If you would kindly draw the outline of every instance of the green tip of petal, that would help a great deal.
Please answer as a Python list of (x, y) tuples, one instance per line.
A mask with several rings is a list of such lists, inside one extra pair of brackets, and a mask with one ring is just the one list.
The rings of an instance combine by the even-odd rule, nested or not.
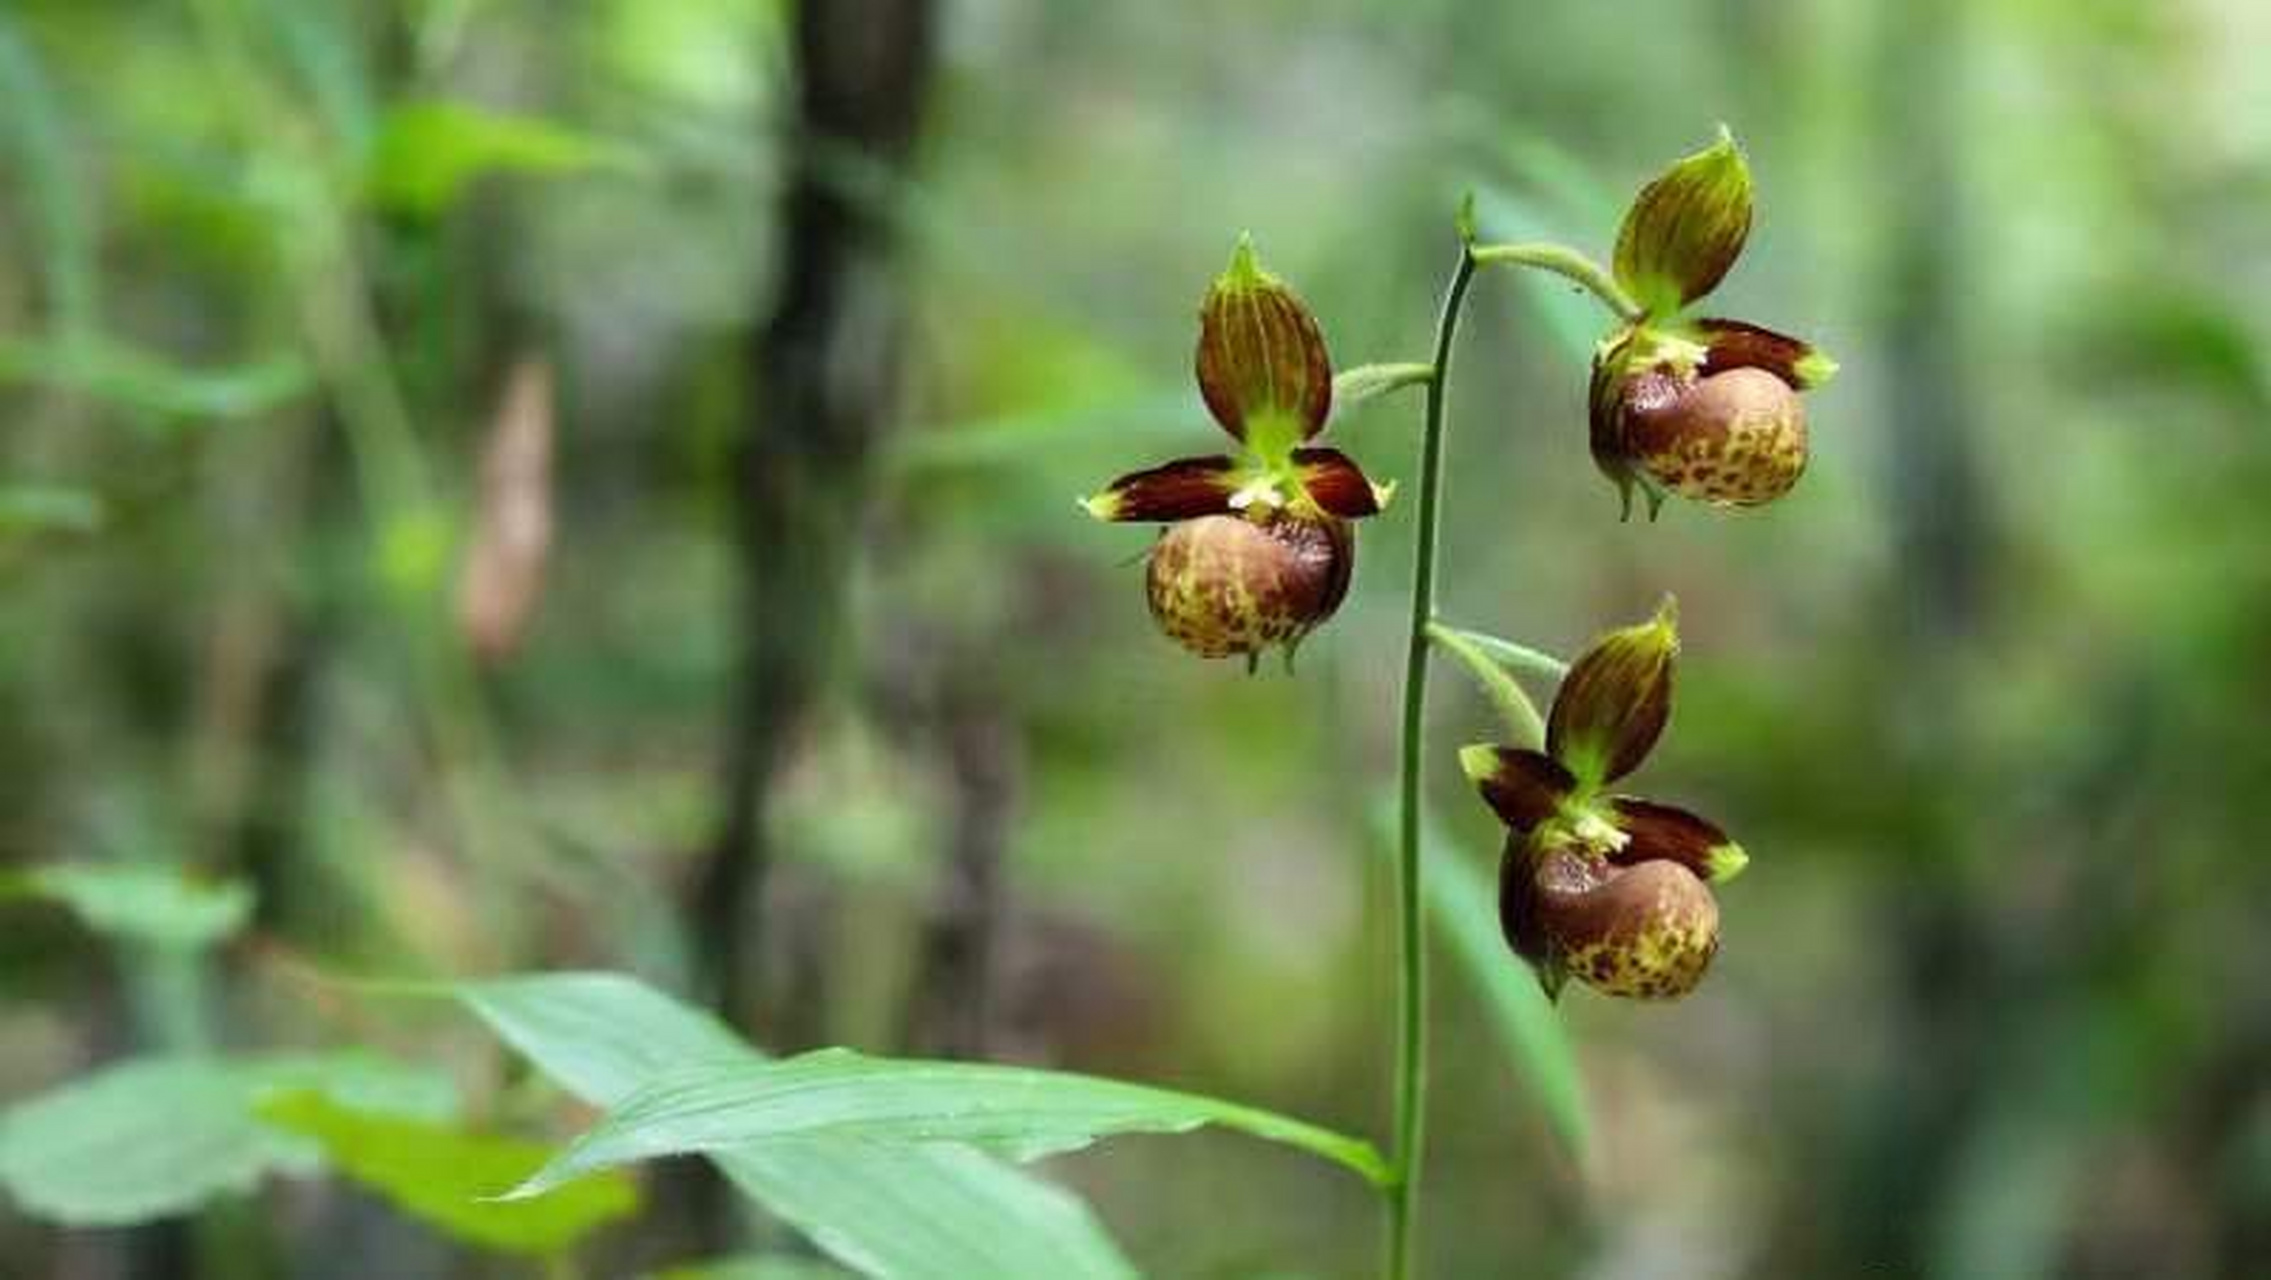
[(1268, 281), (1268, 275), (1261, 268), (1251, 232), (1241, 232), (1230, 261), (1218, 283), (1218, 288), (1231, 289), (1246, 289), (1258, 287)]
[(1802, 389), (1811, 390), (1823, 386), (1835, 376), (1840, 367), (1838, 362), (1819, 350), (1812, 350), (1798, 360), (1793, 367), (1793, 373)]
[(1707, 879), (1714, 884), (1724, 883), (1736, 877), (1747, 867), (1749, 860), (1747, 853), (1739, 844), (1730, 843), (1712, 847), (1706, 856)]
[(1670, 593), (1665, 593), (1652, 620), (1652, 625), (1667, 631), (1676, 642), (1679, 620), (1679, 609), (1676, 596)]
[(1075, 498), (1076, 505), (1096, 520), (1108, 522), (1113, 520), (1117, 512), (1117, 498), (1109, 492), (1102, 492), (1095, 495)]
[(1375, 506), (1380, 511), (1386, 511), (1398, 489), (1398, 483), (1392, 480), (1382, 483), (1375, 483), (1371, 485)]
[(1472, 744), (1461, 749), (1458, 758), (1462, 770), (1470, 780), (1478, 783), (1495, 773), (1498, 767), (1498, 757), (1497, 748), (1488, 744)]
[(1749, 182), (1747, 158), (1729, 126), (1721, 121), (1716, 128), (1716, 135), (1712, 144), (1694, 157), (1732, 166), (1731, 176), (1739, 176), (1739, 180), (1747, 186)]

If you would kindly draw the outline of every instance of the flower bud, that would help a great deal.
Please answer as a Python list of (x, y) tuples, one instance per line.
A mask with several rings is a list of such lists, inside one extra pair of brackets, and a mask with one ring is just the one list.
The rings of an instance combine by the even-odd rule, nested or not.
[(1231, 262), (1206, 295), (1201, 307), (1201, 331), (1195, 357), (1196, 377), (1208, 409), (1226, 431), (1270, 458), (1317, 434), (1329, 416), (1332, 392), (1332, 365), (1316, 321), (1304, 302), (1282, 280), (1262, 270), (1249, 239), (1241, 239)]
[(1547, 725), (1547, 752), (1587, 790), (1626, 775), (1642, 761), (1656, 742), (1669, 718), (1678, 643), (1676, 602), (1668, 596), (1649, 622), (1607, 633), (1574, 662), (1557, 692)]
[(1165, 634), (1200, 657), (1255, 656), (1273, 644), (1293, 648), (1311, 630), (1331, 616), (1345, 595), (1353, 568), (1353, 541), (1347, 523), (1333, 518), (1311, 518), (1271, 509), (1248, 516), (1211, 515), (1172, 524), (1162, 535), (1149, 556), (1146, 591), (1154, 619)]
[(1512, 948), (1539, 967), (1550, 994), (1570, 975), (1608, 996), (1664, 1000), (1688, 994), (1701, 981), (1718, 949), (1720, 912), (1704, 881), (1676, 862), (1656, 860), (1621, 866), (1580, 841), (1543, 834), (1527, 844), (1510, 841), (1502, 871), (1501, 922)]
[(1712, 290), (1728, 272), (1742, 250), (1752, 223), (1752, 186), (1748, 166), (1730, 134), (1723, 126), (1714, 145), (1678, 161), (1643, 189), (1627, 212), (1614, 252), (1613, 267), (1618, 282), (1650, 316), (1665, 317)]

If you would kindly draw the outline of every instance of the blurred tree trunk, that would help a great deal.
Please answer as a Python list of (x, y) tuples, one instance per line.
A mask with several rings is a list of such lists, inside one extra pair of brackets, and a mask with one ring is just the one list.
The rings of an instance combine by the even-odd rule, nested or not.
[(991, 626), (958, 628), (954, 620), (932, 619), (896, 631), (886, 650), (872, 713), (894, 726), (894, 741), (920, 741), (948, 799), (937, 852), (938, 878), (921, 930), (904, 1017), (903, 1040), (912, 1051), (929, 1056), (976, 1058), (992, 1056), (998, 1008), (999, 940), (1005, 905), (1001, 871), (1024, 774), (1023, 746), (1014, 709), (1000, 688), (988, 656), (1008, 641)]
[(1993, 533), (1979, 456), (1972, 442), (1981, 438), (1963, 345), (1970, 326), (1964, 309), (1961, 124), (1951, 115), (1959, 84), (1961, 9), (1950, 0), (1918, 0), (1889, 11), (1893, 28), (1883, 46), (1884, 119), (1900, 132), (1878, 151), (1896, 199), (1885, 280), (1890, 312), (1884, 317), (1880, 384), (1892, 398), (1886, 419), (1896, 425), (1889, 476), (1906, 614), (1904, 624), (1915, 641), (1940, 643), (1975, 631), (1982, 622)]
[(1902, 967), (1894, 986), (1899, 1044), (1934, 1047), (1902, 1064), (1895, 1104), (1865, 1123), (1844, 1165), (1858, 1177), (1845, 1235), (1873, 1262), (1907, 1274), (1932, 1269), (1947, 1226), (1945, 1188), (1978, 1120), (1981, 1082), (1999, 1078), (1995, 1056), (2011, 1047), (1999, 1034), (2007, 975), (1988, 916), (1993, 908), (1967, 896), (1965, 872), (1976, 832), (1962, 802), (1977, 756), (1957, 651), (1989, 622), (1996, 543), (1981, 458), (1976, 367), (1966, 353), (1966, 210), (1963, 204), (1966, 12), (1956, 0), (1919, 0), (1883, 11), (1874, 84), (1882, 130), (1872, 154), (1889, 200), (1876, 363), (1891, 431), (1880, 473), (1898, 555), (1885, 599), (1887, 647), (1901, 655), (1901, 696), (1885, 706), (1885, 750), (1904, 793), (1917, 798), (1905, 811), (1907, 844), (1920, 852), (1919, 875), (1899, 885), (1887, 907)]
[(942, 875), (919, 955), (917, 985), (910, 1011), (911, 1040), (922, 1052), (952, 1057), (988, 1057), (996, 983), (996, 943), (1002, 906), (1001, 867), (1023, 767), (1016, 727), (996, 701), (954, 697), (952, 690), (941, 730), (941, 749), (952, 781), (953, 813)]
[[(796, 98), (784, 152), (790, 166), (778, 222), (779, 294), (750, 351), (753, 417), (738, 445), (736, 491), (740, 586), (737, 683), (723, 752), (719, 830), (697, 884), (692, 914), (704, 983), (721, 1014), (746, 1028), (759, 995), (755, 963), (765, 925), (768, 795), (799, 728), (843, 647), (845, 594), (868, 486), (869, 457), (895, 411), (904, 298), (891, 261), (894, 237), (890, 211), (879, 199), (908, 164), (931, 71), (935, 17), (932, 0), (815, 0), (797, 6), (794, 27)], [(721, 1211), (711, 1209), (698, 1229), (714, 1243), (724, 1234)]]

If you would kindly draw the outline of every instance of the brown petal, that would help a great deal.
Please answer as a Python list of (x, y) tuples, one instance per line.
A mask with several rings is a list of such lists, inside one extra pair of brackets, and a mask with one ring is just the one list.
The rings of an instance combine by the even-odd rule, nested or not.
[(1512, 951), (1533, 968), (1548, 997), (1557, 999), (1567, 975), (1555, 961), (1550, 943), (1538, 914), (1538, 890), (1534, 873), (1538, 856), (1525, 836), (1511, 833), (1504, 846), (1500, 868), (1499, 911), (1502, 933)]
[(1339, 450), (1322, 447), (1294, 449), (1292, 456), (1301, 483), (1311, 500), (1326, 513), (1343, 518), (1362, 518), (1378, 513), (1392, 496), (1394, 485), (1375, 486), (1353, 460)]
[(1082, 501), (1082, 506), (1099, 520), (1129, 522), (1170, 522), (1232, 511), (1230, 500), (1240, 487), (1235, 461), (1226, 455), (1184, 458), (1151, 469), (1129, 473), (1112, 481), (1103, 491)]
[(1274, 644), (1291, 648), (1332, 614), (1345, 596), (1353, 563), (1353, 545), (1346, 522), (1276, 513), (1264, 517), (1208, 516), (1171, 525), (1154, 547), (1147, 568), (1147, 599), (1155, 621), (1165, 635), (1202, 657), (1246, 656), (1251, 659)]
[(1676, 605), (1668, 596), (1652, 621), (1605, 634), (1575, 661), (1557, 692), (1548, 720), (1547, 752), (1588, 787), (1625, 776), (1646, 757), (1669, 719), (1677, 652)]
[(1664, 405), (1627, 401), (1624, 440), (1632, 462), (1658, 486), (1693, 500), (1719, 506), (1756, 506), (1786, 494), (1803, 474), (1809, 453), (1804, 405), (1797, 391), (1768, 370), (1739, 366), (1694, 381)]
[(1286, 284), (1260, 268), (1249, 240), (1242, 239), (1228, 268), (1204, 298), (1195, 364), (1200, 390), (1213, 416), (1233, 437), (1254, 443), (1251, 430), (1266, 419), (1281, 422), (1286, 446), (1315, 435), (1329, 416), (1332, 391), (1331, 363), (1317, 324), (1308, 307)]
[(1720, 827), (1684, 809), (1635, 797), (1617, 796), (1608, 800), (1614, 825), (1629, 837), (1625, 845), (1611, 854), (1610, 861), (1624, 866), (1657, 860), (1675, 862), (1710, 883), (1723, 883), (1738, 874), (1748, 862), (1747, 854)]
[(1620, 519), (1630, 521), (1634, 488), (1640, 489), (1647, 500), (1651, 521), (1656, 517), (1663, 495), (1638, 467), (1628, 436), (1628, 421), (1634, 406), (1660, 406), (1676, 399), (1681, 385), (1680, 378), (1662, 369), (1634, 369), (1630, 359), (1636, 332), (1628, 330), (1594, 357), (1588, 395), (1590, 452), (1598, 470), (1616, 486), (1620, 499)]
[(1735, 368), (1760, 368), (1772, 373), (1796, 390), (1812, 390), (1826, 383), (1837, 372), (1837, 362), (1804, 341), (1763, 327), (1732, 319), (1709, 318), (1695, 322), (1707, 350), (1698, 371), (1705, 376)]
[(1462, 768), (1494, 811), (1513, 832), (1525, 836), (1538, 825), (1553, 817), (1577, 785), (1565, 767), (1540, 752), (1507, 746), (1474, 745), (1463, 749), (1459, 757)]
[(1622, 867), (1576, 843), (1557, 843), (1532, 852), (1530, 898), (1516, 918), (1528, 937), (1542, 939), (1549, 960), (1603, 994), (1631, 998), (1673, 998), (1690, 992), (1702, 978), (1718, 948), (1719, 915), (1716, 901), (1702, 880), (1675, 862), (1657, 860)]

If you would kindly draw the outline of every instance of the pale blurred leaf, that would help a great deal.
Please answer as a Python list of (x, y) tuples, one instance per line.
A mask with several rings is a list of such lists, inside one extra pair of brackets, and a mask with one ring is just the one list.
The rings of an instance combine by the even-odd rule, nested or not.
[(150, 1059), (112, 1068), (14, 1106), (0, 1116), (0, 1182), (27, 1213), (70, 1226), (120, 1225), (187, 1212), (214, 1196), (250, 1191), (265, 1173), (294, 1154), (292, 1142), (261, 1125), (250, 1115), (243, 1068), (215, 1059)]
[(121, 1225), (189, 1212), (216, 1196), (250, 1191), (269, 1171), (312, 1169), (315, 1155), (308, 1143), (262, 1123), (253, 1112), (261, 1096), (275, 1089), (316, 1089), (359, 1105), (428, 1113), (436, 1102), (455, 1106), (446, 1080), (362, 1054), (278, 1056), (256, 1059), (161, 1057), (140, 1059), (101, 1070), (0, 1111), (0, 1184), (29, 1214), (70, 1226)]
[(0, 881), (0, 894), (39, 897), (65, 905), (91, 928), (125, 939), (166, 947), (191, 948), (212, 944), (235, 933), (249, 920), (254, 900), (250, 886), (235, 880), (194, 880), (176, 868), (161, 865), (69, 863), (33, 869)]

